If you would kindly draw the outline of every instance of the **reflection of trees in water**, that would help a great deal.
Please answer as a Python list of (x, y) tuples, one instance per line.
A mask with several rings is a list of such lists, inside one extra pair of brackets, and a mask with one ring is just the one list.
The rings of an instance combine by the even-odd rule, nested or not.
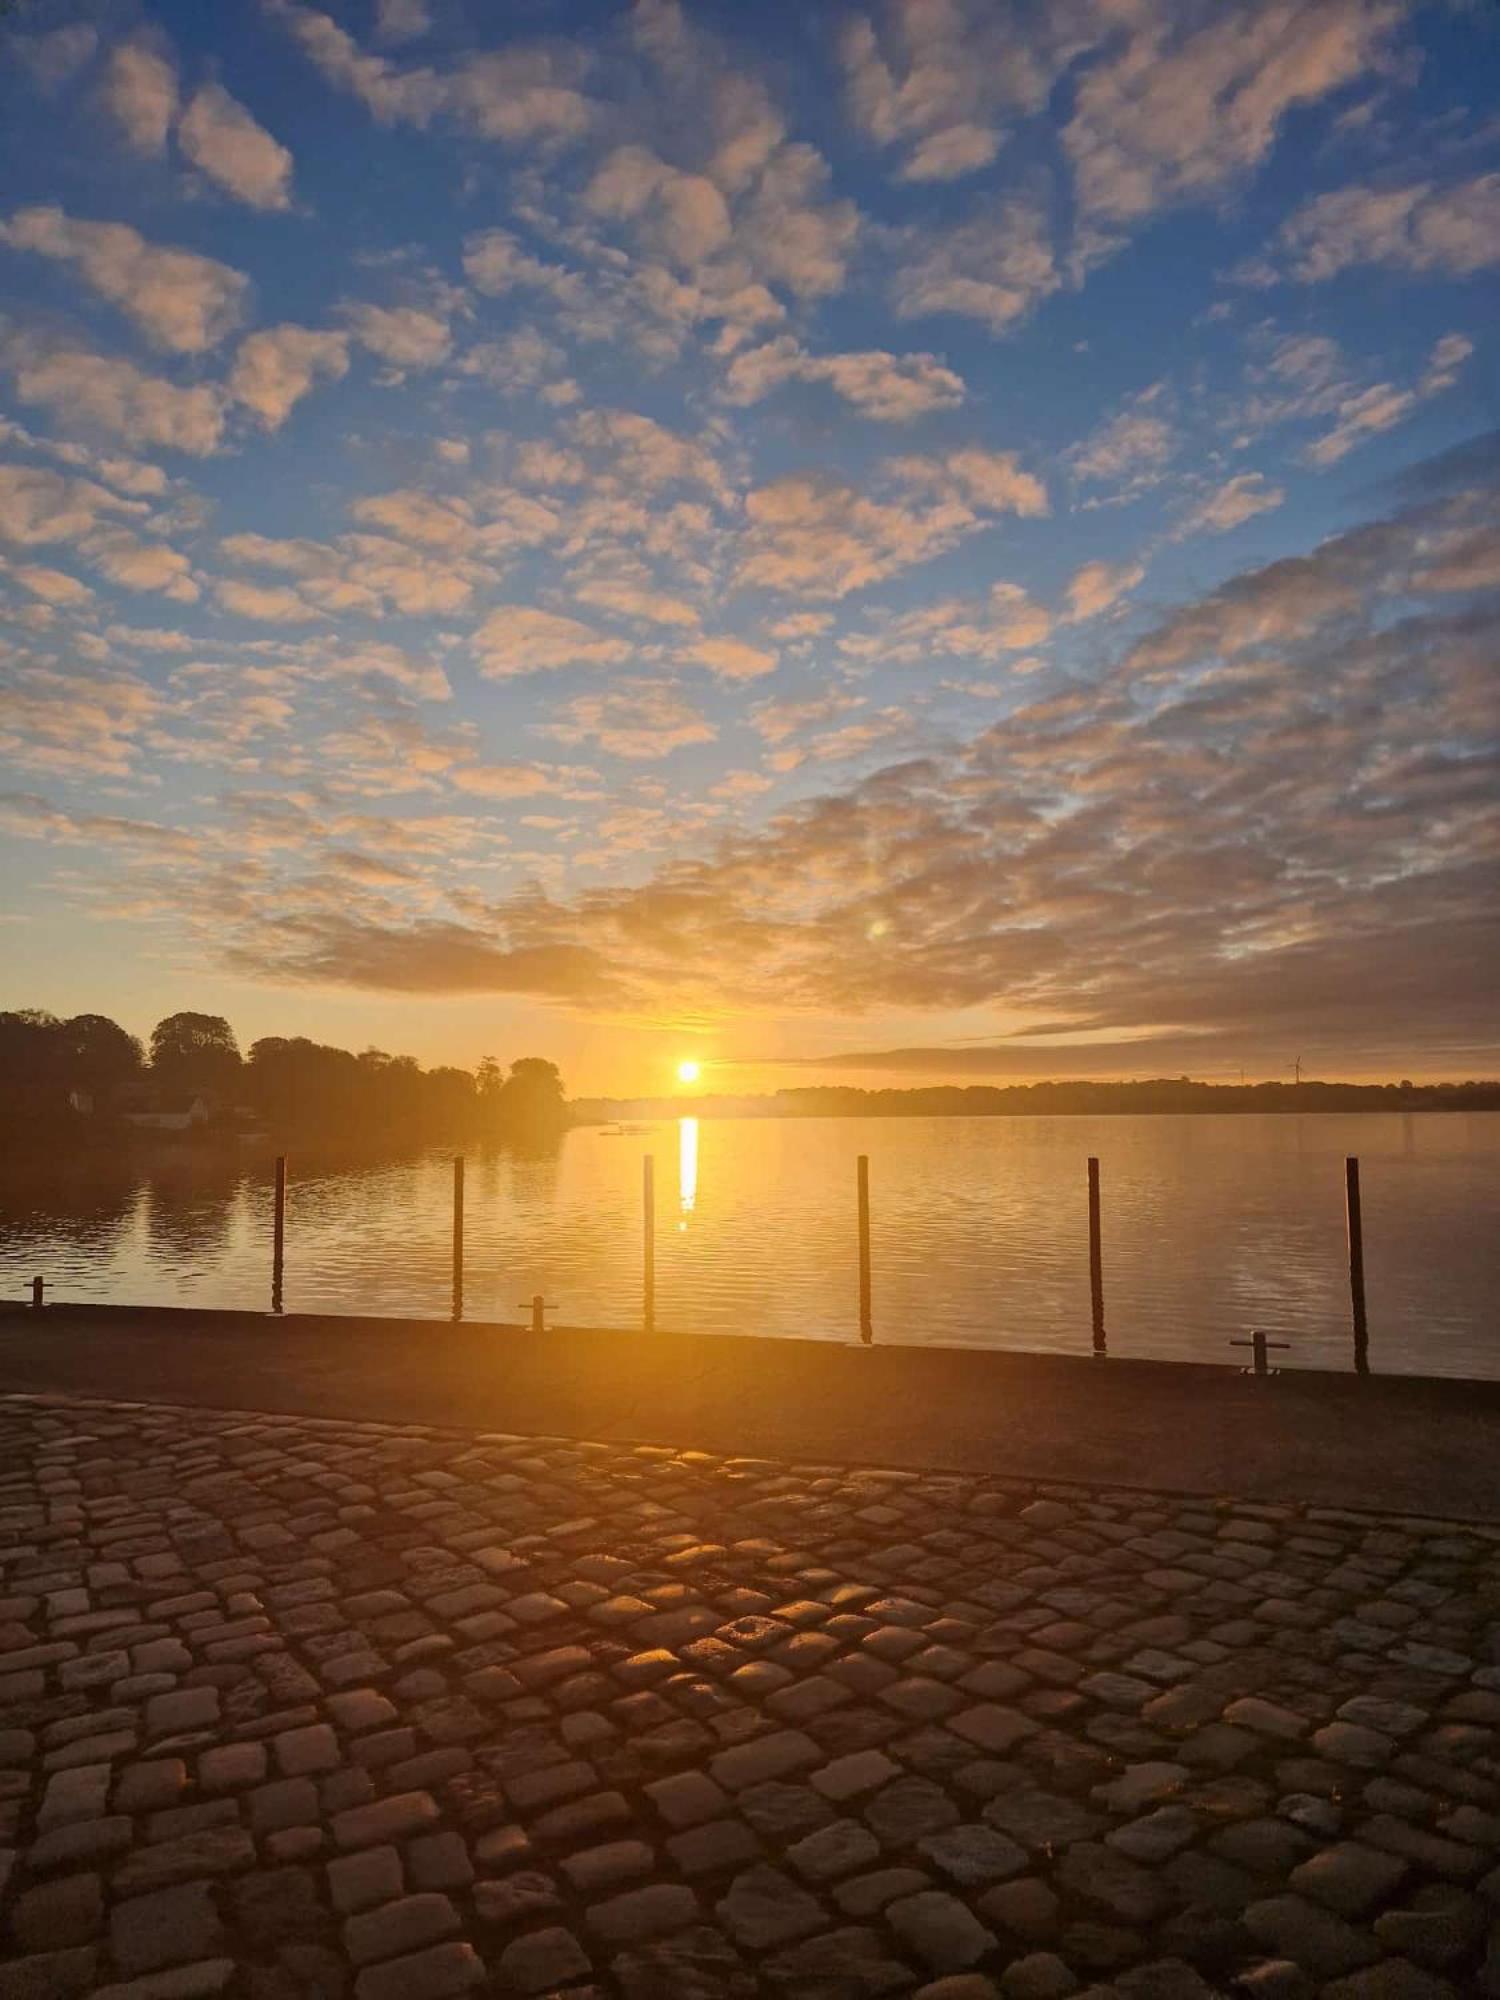
[(146, 1221), (148, 1252), (164, 1263), (205, 1262), (221, 1255), (227, 1248), (236, 1196), (244, 1174), (237, 1160), (199, 1151), (180, 1159), (162, 1159), (152, 1163), (147, 1184)]
[(560, 1134), (537, 1138), (526, 1145), (512, 1144), (498, 1156), (508, 1164), (511, 1195), (517, 1206), (523, 1209), (546, 1208), (556, 1204), (562, 1150)]
[(0, 1166), (0, 1235), (9, 1255), (22, 1255), (31, 1245), (62, 1237), (71, 1245), (107, 1260), (116, 1251), (141, 1189), (142, 1176), (135, 1162), (105, 1154), (85, 1154), (72, 1159), (32, 1158)]

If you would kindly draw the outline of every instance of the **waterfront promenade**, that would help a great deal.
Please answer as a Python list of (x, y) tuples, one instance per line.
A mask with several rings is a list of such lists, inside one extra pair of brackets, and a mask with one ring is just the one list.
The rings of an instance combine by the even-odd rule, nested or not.
[(57, 1306), (0, 1315), (0, 1388), (94, 1394), (329, 1417), (378, 1418), (806, 1458), (1128, 1484), (1260, 1498), (1500, 1519), (1500, 1383), (1289, 1371), (1261, 1383), (1239, 1372), (1248, 1351), (1224, 1345), (1222, 1366), (886, 1344), (561, 1329), (537, 1337), (526, 1328), (419, 1320)]
[[(431, 2000), (472, 1990), (650, 2000), (823, 2000), (1255, 1995), (1383, 2000), (1500, 1993), (1500, 1527), (1226, 1493), (1168, 1493), (1174, 1451), (1139, 1457), (1129, 1486), (1018, 1470), (997, 1450), (989, 1470), (916, 1470), (671, 1443), (580, 1442), (471, 1414), (467, 1429), (147, 1403), (161, 1382), (142, 1367), (130, 1401), (19, 1394), (0, 1398), (0, 1828), (4, 1944), (0, 2000), (91, 1994), (145, 2000), (213, 1994)], [(12, 1327), (3, 1334), (10, 1376), (34, 1366)], [(415, 1370), (408, 1416), (431, 1399)], [(1052, 1450), (1057, 1475), (1088, 1454)]]

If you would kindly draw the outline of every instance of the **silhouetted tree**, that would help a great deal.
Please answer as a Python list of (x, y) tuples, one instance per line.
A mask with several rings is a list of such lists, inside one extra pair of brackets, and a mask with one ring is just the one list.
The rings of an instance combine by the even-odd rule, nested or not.
[(23, 1009), (0, 1013), (0, 1104), (8, 1121), (19, 1125), (53, 1117), (66, 1108), (67, 1085), (62, 1025), (54, 1014), (42, 1009)]
[(475, 1076), (476, 1096), (481, 1117), (486, 1123), (494, 1122), (498, 1115), (499, 1100), (503, 1082), (503, 1069), (495, 1058), (488, 1055), (482, 1058), (476, 1069)]
[(556, 1065), (541, 1058), (521, 1058), (515, 1062), (498, 1095), (497, 1108), (503, 1129), (510, 1134), (529, 1141), (545, 1138), (560, 1132), (567, 1118), (561, 1075)]
[(140, 1042), (107, 1016), (89, 1013), (77, 1015), (61, 1024), (60, 1037), (68, 1069), (68, 1088), (88, 1090), (97, 1101), (104, 1100), (121, 1085), (139, 1078), (144, 1060)]
[(170, 1091), (232, 1093), (239, 1079), (242, 1058), (232, 1029), (224, 1017), (183, 1011), (165, 1018), (154, 1028), (151, 1038), (151, 1067), (156, 1081)]

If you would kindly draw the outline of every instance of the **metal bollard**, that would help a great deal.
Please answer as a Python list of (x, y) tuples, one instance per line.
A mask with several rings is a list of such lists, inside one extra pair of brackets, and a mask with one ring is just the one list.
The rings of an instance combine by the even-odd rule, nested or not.
[(1230, 1345), (1238, 1347), (1248, 1347), (1252, 1348), (1253, 1366), (1240, 1372), (1264, 1379), (1276, 1375), (1281, 1371), (1268, 1368), (1268, 1350), (1272, 1348), (1284, 1350), (1290, 1347), (1290, 1341), (1270, 1341), (1265, 1333), (1257, 1330), (1252, 1332), (1248, 1339), (1231, 1339)]
[(517, 1302), (523, 1306), (529, 1305), (531, 1310), (531, 1333), (542, 1334), (547, 1331), (544, 1316), (547, 1306), (543, 1294), (535, 1294), (528, 1300)]

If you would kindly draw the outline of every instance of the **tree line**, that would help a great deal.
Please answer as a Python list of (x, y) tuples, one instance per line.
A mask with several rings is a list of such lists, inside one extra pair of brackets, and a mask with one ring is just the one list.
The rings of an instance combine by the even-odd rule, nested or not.
[(449, 1065), (424, 1068), (415, 1059), (372, 1048), (356, 1053), (300, 1037), (262, 1036), (242, 1055), (235, 1033), (224, 1017), (185, 1010), (158, 1021), (146, 1046), (107, 1016), (84, 1013), (64, 1020), (40, 1008), (0, 1012), (0, 1117), (9, 1126), (36, 1134), (130, 1131), (133, 1118), (195, 1105), (208, 1130), (263, 1130), (273, 1137), (304, 1133), (330, 1140), (484, 1136), (532, 1141), (554, 1136), (569, 1120), (557, 1065), (536, 1057), (519, 1058), (506, 1070), (491, 1056), (471, 1071)]

